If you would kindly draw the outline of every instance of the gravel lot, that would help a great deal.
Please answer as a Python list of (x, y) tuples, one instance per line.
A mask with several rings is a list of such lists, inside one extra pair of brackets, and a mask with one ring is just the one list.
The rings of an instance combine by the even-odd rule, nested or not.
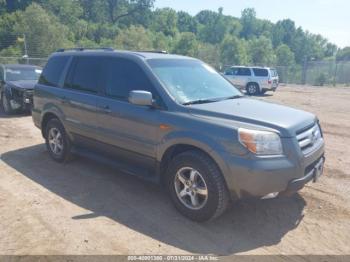
[(327, 155), (325, 174), (317, 184), (310, 184), (294, 197), (268, 200), (252, 200), (236, 203), (224, 216), (213, 222), (202, 224), (196, 224), (182, 217), (173, 207), (170, 201), (159, 187), (123, 174), (111, 168), (79, 158), (67, 164), (61, 165), (51, 161), (47, 153), (39, 130), (34, 127), (30, 116), (16, 116), (6, 117), (0, 112), (0, 254), (176, 254), (203, 253), (219, 255), (243, 254), (350, 254), (350, 88), (321, 88), (292, 86), (286, 87), (282, 86), (275, 94), (269, 94), (258, 98), (292, 106), (318, 114), (325, 134)]

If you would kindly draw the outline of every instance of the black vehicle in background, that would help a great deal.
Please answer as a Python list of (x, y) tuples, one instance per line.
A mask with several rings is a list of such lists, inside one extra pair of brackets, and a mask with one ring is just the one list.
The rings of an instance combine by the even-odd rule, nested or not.
[(5, 65), (0, 65), (0, 91), (1, 105), (3, 109), (6, 114), (11, 114), (16, 112), (25, 111), (30, 111), (32, 107), (33, 101), (33, 94), (34, 86), (37, 82), (43, 68), (36, 66), (32, 65), (10, 64)]

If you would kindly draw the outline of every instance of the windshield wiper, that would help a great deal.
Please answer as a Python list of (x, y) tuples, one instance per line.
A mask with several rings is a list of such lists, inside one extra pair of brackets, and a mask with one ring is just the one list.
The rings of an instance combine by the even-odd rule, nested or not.
[(200, 99), (187, 102), (183, 103), (183, 105), (188, 105), (199, 104), (210, 103), (217, 102), (225, 100), (234, 99), (236, 99), (244, 97), (243, 95), (235, 95), (233, 96), (225, 97), (221, 98), (207, 99)]
[(198, 104), (211, 103), (216, 102), (219, 100), (217, 99), (197, 99), (199, 100), (195, 100), (183, 103), (183, 105), (189, 105)]
[(243, 98), (245, 96), (243, 95), (233, 95), (235, 96), (231, 96), (223, 98), (222, 100), (226, 100), (235, 99)]

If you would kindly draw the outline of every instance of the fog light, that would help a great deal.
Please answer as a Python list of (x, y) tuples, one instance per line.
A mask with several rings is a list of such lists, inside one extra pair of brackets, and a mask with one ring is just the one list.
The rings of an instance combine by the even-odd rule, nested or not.
[(267, 196), (262, 197), (262, 199), (270, 199), (274, 198), (278, 196), (279, 192), (274, 192), (272, 193), (265, 195)]

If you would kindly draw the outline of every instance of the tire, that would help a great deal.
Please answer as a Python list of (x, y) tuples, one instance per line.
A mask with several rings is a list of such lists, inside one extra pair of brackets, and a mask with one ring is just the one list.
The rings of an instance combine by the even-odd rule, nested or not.
[[(167, 173), (167, 187), (171, 198), (175, 206), (179, 212), (188, 218), (194, 221), (201, 222), (212, 220), (223, 214), (227, 207), (229, 202), (229, 193), (227, 189), (225, 181), (219, 169), (214, 161), (204, 153), (195, 150), (191, 150), (178, 155), (171, 160)], [(197, 173), (193, 175), (196, 183), (189, 182), (192, 172)], [(192, 183), (191, 187), (185, 186), (185, 181), (181, 182), (186, 177), (188, 183)], [(193, 205), (192, 199), (197, 199), (197, 205)], [(184, 196), (180, 197), (182, 193)]]
[(258, 84), (254, 83), (249, 83), (246, 88), (247, 94), (251, 96), (260, 94), (260, 89)]
[(3, 91), (1, 94), (1, 106), (5, 114), (9, 115), (13, 114), (15, 110), (13, 110), (13, 109), (10, 102), (9, 101), (5, 93)]
[(71, 143), (68, 137), (62, 124), (57, 118), (52, 118), (47, 124), (45, 130), (45, 136), (46, 146), (49, 153), (52, 159), (57, 162), (62, 163), (66, 161), (70, 158)]

